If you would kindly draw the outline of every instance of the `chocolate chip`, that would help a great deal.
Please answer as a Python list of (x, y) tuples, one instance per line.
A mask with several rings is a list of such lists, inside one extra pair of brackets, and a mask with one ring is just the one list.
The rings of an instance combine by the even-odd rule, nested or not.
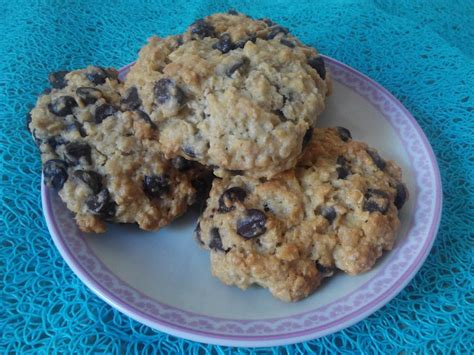
[(87, 207), (93, 214), (101, 217), (105, 219), (110, 219), (115, 216), (117, 204), (111, 199), (109, 191), (106, 189), (102, 189), (98, 194), (88, 197), (85, 202)]
[(48, 161), (44, 164), (43, 171), (44, 181), (46, 185), (53, 188), (57, 190), (61, 189), (68, 178), (67, 171), (67, 164), (65, 161), (57, 159), (53, 159)]
[(102, 188), (102, 176), (99, 174), (93, 171), (89, 170), (77, 170), (74, 172), (74, 176), (87, 185), (94, 193), (94, 194), (98, 194)]
[(64, 117), (68, 115), (73, 113), (73, 108), (77, 106), (77, 102), (76, 101), (73, 97), (69, 96), (62, 96), (54, 100), (49, 104), (48, 105), (48, 110), (55, 115), (60, 117)]
[(256, 38), (257, 38), (255, 34), (252, 35), (247, 37), (246, 37), (236, 42), (234, 46), (234, 50), (236, 48), (244, 48), (246, 43), (250, 41), (254, 43), (256, 42)]
[(139, 108), (142, 103), (142, 101), (139, 97), (137, 88), (135, 87), (129, 87), (125, 92), (121, 102), (122, 105), (125, 110), (135, 110)]
[(53, 150), (56, 150), (57, 147), (61, 145), (67, 144), (68, 142), (67, 140), (60, 136), (56, 136), (48, 138), (47, 143)]
[(223, 247), (222, 241), (218, 228), (212, 228), (210, 232), (211, 240), (209, 244), (209, 248), (217, 251), (221, 251), (228, 252), (228, 248), (226, 251)]
[(48, 80), (53, 88), (58, 89), (62, 89), (67, 86), (68, 80), (64, 77), (70, 72), (68, 71), (56, 71), (58, 72), (53, 72), (48, 75)]
[(318, 57), (313, 57), (308, 59), (307, 63), (314, 69), (316, 70), (320, 77), (324, 80), (325, 80), (326, 76), (326, 70), (324, 61), (322, 57), (320, 56), (316, 56)]
[(184, 171), (188, 170), (193, 167), (194, 163), (195, 162), (186, 159), (180, 156), (171, 159), (171, 165), (176, 169), (180, 171)]
[(213, 49), (217, 49), (218, 50), (224, 54), (229, 52), (230, 50), (234, 49), (234, 45), (231, 40), (230, 35), (226, 33), (225, 33), (220, 36), (218, 41), (212, 46)]
[(191, 31), (192, 35), (195, 35), (200, 38), (210, 37), (214, 37), (215, 35), (215, 30), (213, 26), (204, 20), (202, 19), (198, 19), (198, 20), (194, 22), (191, 26)]
[(263, 208), (266, 213), (271, 212), (271, 209), (266, 202), (265, 204), (264, 202), (263, 207)]
[(65, 157), (66, 161), (72, 165), (77, 165), (82, 157), (86, 159), (89, 164), (91, 163), (91, 147), (87, 143), (75, 142), (70, 142), (65, 147)]
[(379, 212), (383, 214), (387, 212), (389, 208), (389, 198), (388, 194), (384, 191), (377, 189), (370, 189), (370, 187), (364, 195), (365, 199), (363, 205), (363, 210), (370, 212)]
[(265, 213), (259, 210), (255, 209), (251, 209), (246, 211), (246, 215), (242, 218), (237, 220), (236, 228), (239, 235), (245, 238), (252, 238), (260, 236), (266, 232), (266, 217)]
[(76, 89), (76, 94), (81, 100), (84, 104), (89, 105), (95, 103), (98, 99), (102, 97), (102, 92), (99, 90), (95, 88), (89, 87), (80, 87)]
[(307, 146), (311, 140), (311, 139), (313, 135), (313, 129), (311, 128), (309, 128), (306, 132), (303, 138), (302, 148), (303, 146), (303, 148)]
[(199, 243), (199, 244), (204, 245), (204, 243), (201, 236), (201, 231), (200, 222), (198, 222), (194, 230), (194, 234), (195, 238)]
[(327, 220), (330, 224), (333, 222), (337, 215), (335, 208), (331, 206), (321, 206), (317, 208), (317, 213), (321, 215), (325, 218), (327, 219)]
[(219, 197), (218, 204), (218, 213), (227, 213), (235, 209), (234, 202), (238, 201), (243, 202), (247, 195), (247, 192), (243, 188), (239, 187), (232, 187), (221, 193), (223, 194)]
[(137, 113), (139, 117), (150, 125), (153, 129), (157, 129), (157, 127), (155, 123), (153, 122), (148, 114), (141, 110), (136, 110), (135, 112)]
[(249, 64), (249, 59), (246, 57), (238, 57), (225, 69), (225, 73), (228, 77), (232, 77), (232, 76), (236, 71), (240, 69), (244, 69), (245, 66)]
[(403, 206), (407, 199), (408, 195), (407, 189), (405, 185), (404, 184), (399, 182), (396, 186), (396, 194), (394, 202), (395, 206), (400, 210)]
[(346, 142), (350, 139), (352, 139), (352, 138), (351, 134), (349, 130), (343, 127), (337, 126), (339, 127), (336, 127), (337, 132), (340, 138), (345, 142)]
[(338, 175), (338, 179), (345, 179), (350, 173), (350, 169), (349, 164), (345, 157), (343, 156), (338, 156), (336, 163), (337, 163), (336, 171)]
[(281, 122), (286, 122), (287, 120), (287, 119), (284, 114), (282, 110), (278, 109), (273, 111), (274, 114), (277, 115)]
[(174, 99), (179, 105), (183, 104), (185, 99), (185, 95), (183, 91), (176, 84), (173, 80), (167, 78), (163, 78), (156, 82), (154, 89), (154, 93), (158, 104), (164, 104), (171, 99)]
[(380, 170), (384, 170), (386, 166), (386, 162), (381, 158), (377, 151), (376, 152), (375, 150), (370, 148), (366, 150), (368, 154), (371, 158), (374, 163)]
[(81, 123), (77, 121), (73, 121), (72, 123), (66, 125), (66, 130), (70, 131), (75, 130), (77, 130), (82, 138), (87, 136), (87, 134), (82, 124), (83, 123)]
[(317, 261), (316, 262), (316, 267), (319, 272), (324, 276), (322, 277), (327, 277), (332, 276), (335, 271), (335, 268), (331, 266), (328, 267), (321, 264)]
[(233, 15), (236, 16), (240, 14), (234, 9), (231, 9), (226, 12), (230, 15)]
[(267, 36), (266, 39), (269, 40), (274, 39), (277, 35), (281, 33), (284, 35), (288, 34), (289, 32), (289, 30), (288, 29), (284, 27), (279, 25), (275, 25), (275, 26), (270, 27), (270, 31)]
[(143, 183), (143, 188), (145, 192), (149, 197), (153, 198), (157, 198), (169, 192), (171, 185), (168, 175), (164, 174), (165, 175), (161, 175), (145, 176)]
[(271, 20), (267, 18), (262, 18), (258, 20), (265, 22), (264, 23), (269, 27), (276, 25), (276, 23), (275, 23)]
[(212, 174), (211, 174), (207, 176), (202, 176), (191, 180), (191, 184), (196, 191), (196, 200), (200, 201), (206, 198), (210, 190), (211, 185), (212, 181)]
[(94, 118), (95, 123), (99, 124), (105, 119), (110, 116), (112, 116), (117, 112), (117, 108), (110, 104), (106, 103), (99, 106), (95, 109), (95, 113)]
[(196, 154), (194, 150), (192, 150), (194, 149), (188, 146), (184, 146), (183, 148), (183, 152), (187, 155), (192, 158), (196, 158)]
[(295, 43), (292, 41), (285, 38), (281, 38), (283, 39), (280, 39), (280, 43), (290, 48), (294, 48), (295, 47)]
[(100, 67), (92, 67), (86, 74), (87, 79), (93, 83), (97, 85), (104, 84), (107, 78), (115, 79), (111, 72), (109, 72), (104, 69)]

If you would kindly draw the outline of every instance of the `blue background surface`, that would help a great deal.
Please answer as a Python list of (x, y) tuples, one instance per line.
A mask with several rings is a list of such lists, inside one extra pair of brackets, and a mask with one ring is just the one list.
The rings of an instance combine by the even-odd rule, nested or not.
[(306, 43), (370, 76), (391, 91), (415, 116), (432, 144), (440, 166), (444, 191), (444, 208), (440, 230), (432, 252), (416, 277), (393, 301), (371, 316), (348, 329), (320, 339), (288, 347), (289, 351), (331, 352), (336, 351), (385, 352), (434, 350), (466, 353), (473, 350), (474, 299), (473, 295), (474, 255), (474, 2), (470, 1), (255, 1), (177, 1), (172, 2), (156, 1), (12, 1), (0, 0), (0, 12), (0, 352), (35, 350), (69, 352), (97, 351), (122, 352), (163, 350), (180, 352), (206, 350), (218, 353), (228, 353), (236, 349), (210, 346), (186, 341), (155, 331), (128, 318), (101, 301), (82, 284), (65, 263), (52, 243), (42, 215), (40, 196), (40, 162), (37, 150), (25, 128), (25, 116), (38, 94), (46, 87), (48, 72), (62, 68), (75, 69), (91, 64), (120, 67), (134, 60), (141, 45), (154, 33), (163, 36), (181, 31), (196, 18), (233, 7), (254, 17), (269, 17), (289, 28)]

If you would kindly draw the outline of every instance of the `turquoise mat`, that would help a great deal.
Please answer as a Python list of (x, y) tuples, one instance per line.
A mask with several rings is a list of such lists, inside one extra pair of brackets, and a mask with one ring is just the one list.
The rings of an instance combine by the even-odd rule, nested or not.
[[(388, 89), (412, 112), (433, 145), (440, 166), (444, 192), (444, 207), (440, 231), (431, 254), (414, 280), (390, 303), (366, 319), (347, 329), (320, 339), (282, 348), (265, 349), (274, 351), (331, 353), (335, 352), (396, 353), (400, 351), (426, 353), (472, 352), (474, 348), (473, 248), (474, 236), (474, 1), (240, 1), (142, 1), (0, 1), (0, 331), (0, 352), (82, 353), (87, 351), (112, 353), (155, 352), (195, 352), (231, 353), (237, 349), (210, 346), (183, 340), (155, 331), (132, 320), (116, 311), (92, 294), (69, 269), (53, 245), (42, 216), (40, 196), (40, 165), (38, 153), (25, 127), (25, 116), (38, 94), (46, 87), (48, 72), (63, 68), (73, 69), (92, 64), (120, 67), (134, 60), (138, 49), (151, 34), (166, 35), (182, 31), (196, 18), (233, 7), (254, 17), (269, 17), (289, 28), (306, 43), (370, 76)], [(253, 350), (239, 349), (243, 354)]]

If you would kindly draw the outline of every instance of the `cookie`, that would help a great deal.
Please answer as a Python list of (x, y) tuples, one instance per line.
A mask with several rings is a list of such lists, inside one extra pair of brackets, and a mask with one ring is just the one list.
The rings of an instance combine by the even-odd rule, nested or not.
[(157, 144), (157, 127), (143, 111), (137, 110), (136, 98), (133, 91), (124, 91), (115, 70), (96, 67), (89, 67), (83, 70), (53, 73), (49, 77), (52, 88), (39, 98), (35, 107), (29, 115), (29, 129), (40, 149), (45, 183), (58, 191), (61, 198), (75, 215), (75, 219), (80, 229), (86, 232), (104, 232), (106, 221), (118, 223), (137, 223), (142, 229), (155, 230), (167, 224), (180, 215), (195, 201), (197, 189), (203, 186), (204, 169), (196, 163), (179, 158), (170, 161), (164, 158)]
[(251, 19), (239, 14), (217, 14), (195, 22), (184, 35), (165, 38), (152, 37), (142, 50), (136, 63), (131, 69), (125, 80), (125, 87), (136, 90), (141, 101), (141, 108), (159, 128), (159, 140), (166, 157), (181, 156), (215, 168), (215, 175), (222, 176), (229, 172), (256, 177), (269, 177), (295, 166), (304, 146), (306, 136), (325, 106), (325, 98), (330, 93), (331, 83), (322, 58), (315, 49), (304, 46), (284, 28), (269, 21)]
[(322, 277), (330, 277), (338, 268), (352, 276), (370, 270), (383, 251), (392, 249), (399, 224), (398, 212), (408, 197), (407, 189), (401, 181), (401, 169), (392, 161), (386, 161), (373, 149), (364, 143), (352, 140), (350, 132), (343, 128), (316, 129), (297, 167), (282, 173), (269, 180), (252, 178), (244, 176), (230, 176), (214, 181), (207, 204), (196, 229), (196, 239), (201, 246), (210, 251), (212, 273), (224, 283), (245, 289), (254, 283), (269, 289), (274, 296), (284, 301), (296, 301), (306, 297), (318, 287)]

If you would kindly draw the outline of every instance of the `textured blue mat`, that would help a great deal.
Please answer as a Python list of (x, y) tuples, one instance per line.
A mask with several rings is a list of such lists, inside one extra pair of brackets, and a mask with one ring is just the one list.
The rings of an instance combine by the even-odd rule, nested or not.
[(91, 63), (119, 67), (134, 60), (137, 50), (151, 34), (165, 35), (181, 31), (196, 18), (232, 7), (256, 17), (270, 17), (287, 26), (306, 43), (316, 45), (320, 51), (354, 67), (373, 78), (395, 94), (414, 115), (426, 133), (438, 158), (444, 190), (444, 210), (439, 234), (431, 254), (414, 280), (389, 304), (363, 321), (345, 330), (321, 339), (286, 347), (290, 351), (301, 352), (310, 351), (325, 352), (344, 351), (396, 353), (403, 350), (469, 353), (474, 349), (474, 299), (472, 295), (474, 269), (474, 20), (474, 3), (470, 1), (297, 1), (174, 1), (174, 5), (163, 1), (100, 1), (2, 1), (0, 5), (0, 282), (0, 352), (52, 351), (81, 353), (87, 350), (103, 352), (164, 351), (183, 352), (208, 350), (217, 353), (229, 353), (236, 349), (209, 346), (182, 340), (150, 329), (117, 312), (93, 295), (73, 274), (52, 244), (42, 214), (40, 200), (40, 164), (37, 151), (25, 127), (25, 116), (37, 94), (47, 87), (47, 72), (62, 68), (79, 68)]

